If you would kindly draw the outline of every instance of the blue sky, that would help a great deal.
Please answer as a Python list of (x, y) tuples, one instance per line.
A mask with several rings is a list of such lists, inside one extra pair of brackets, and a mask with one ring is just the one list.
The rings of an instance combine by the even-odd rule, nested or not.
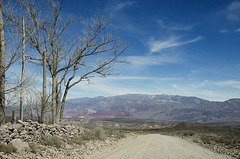
[(195, 96), (206, 99), (223, 101), (232, 98), (239, 98), (240, 94), (240, 1), (222, 0), (155, 0), (134, 0), (130, 1), (126, 0), (73, 0), (69, 1), (65, 1), (64, 14), (71, 14), (80, 15), (87, 17), (95, 12), (96, 8), (102, 10), (111, 11), (113, 16), (112, 23), (110, 27), (118, 32), (122, 39), (132, 43), (132, 46), (125, 52), (124, 56), (130, 63), (116, 65), (116, 72), (121, 72), (120, 75), (103, 78), (96, 77), (92, 80), (90, 85), (83, 83), (79, 84), (69, 92), (68, 98), (107, 96), (136, 93), (147, 94), (165, 94), (191, 96)]

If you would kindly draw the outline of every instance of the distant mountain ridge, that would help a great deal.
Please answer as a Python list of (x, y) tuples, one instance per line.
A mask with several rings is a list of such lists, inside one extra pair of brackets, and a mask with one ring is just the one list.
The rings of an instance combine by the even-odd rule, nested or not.
[(110, 97), (102, 97), (102, 96), (94, 98), (83, 98), (71, 99), (67, 100), (64, 113), (65, 116), (86, 117), (127, 117), (145, 119), (150, 119), (166, 121), (177, 121), (200, 122), (240, 122), (240, 99), (232, 99), (222, 102), (210, 101), (195, 97), (191, 97), (175, 95), (168, 95), (164, 94), (160, 95), (133, 94), (132, 94), (125, 95), (121, 95)]

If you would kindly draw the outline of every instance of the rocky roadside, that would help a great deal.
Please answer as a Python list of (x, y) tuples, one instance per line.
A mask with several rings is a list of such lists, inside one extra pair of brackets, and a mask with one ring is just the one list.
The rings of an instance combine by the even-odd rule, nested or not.
[(7, 143), (7, 144), (13, 141), (14, 140), (19, 139), (24, 142), (38, 142), (47, 137), (58, 136), (62, 138), (62, 139), (66, 141), (70, 138), (75, 135), (80, 135), (84, 133), (84, 129), (82, 127), (67, 125), (54, 125), (38, 124), (40, 123), (34, 121), (28, 120), (25, 122), (18, 120), (18, 123), (16, 124), (7, 123), (7, 124), (1, 126), (0, 129), (0, 142)]
[(27, 151), (20, 153), (14, 153), (6, 155), (7, 154), (0, 153), (0, 156), (4, 159), (13, 159), (11, 158), (18, 159), (66, 159), (86, 159), (93, 154), (97, 153), (101, 153), (104, 149), (110, 149), (108, 148), (114, 149), (115, 146), (116, 148), (119, 141), (115, 139), (111, 138), (109, 138), (105, 141), (91, 141), (89, 142), (85, 145), (65, 145), (65, 147), (59, 149), (54, 147), (41, 145), (41, 151), (37, 153), (34, 153)]
[[(89, 141), (85, 144), (69, 144), (68, 140), (69, 141), (74, 137), (84, 135), (85, 129), (79, 126), (63, 125), (50, 125), (40, 124), (36, 122), (29, 120), (23, 122), (19, 120), (17, 124), (13, 124), (9, 123), (1, 126), (0, 129), (0, 144), (10, 145), (15, 148), (16, 152), (11, 153), (7, 154), (3, 152), (0, 152), (0, 159), (13, 159), (11, 158), (20, 159), (53, 159), (51, 158), (58, 159), (85, 159), (87, 156), (97, 152), (98, 151), (102, 151), (102, 149), (116, 146), (119, 140), (113, 136), (105, 138), (107, 140), (99, 140)], [(56, 136), (60, 139), (61, 143), (61, 147), (57, 148), (54, 146), (44, 145), (42, 141), (46, 138), (50, 138)]]
[(195, 137), (181, 137), (189, 141), (190, 142), (196, 143), (196, 144), (200, 145), (200, 146), (210, 150), (214, 152), (219, 154), (228, 155), (238, 159), (240, 159), (240, 151), (239, 147), (238, 149), (233, 149), (226, 146), (223, 145), (225, 144), (219, 145), (215, 144), (211, 144), (203, 143), (199, 138), (198, 136), (198, 138), (194, 136)]

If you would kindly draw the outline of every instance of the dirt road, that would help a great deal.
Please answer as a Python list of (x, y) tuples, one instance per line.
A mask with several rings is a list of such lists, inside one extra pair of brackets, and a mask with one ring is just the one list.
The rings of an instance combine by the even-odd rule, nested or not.
[(179, 138), (170, 136), (166, 136), (157, 134), (151, 134), (149, 135), (140, 135), (136, 137), (133, 137), (127, 140), (124, 140), (124, 142), (117, 146), (112, 150), (110, 149), (106, 150), (102, 150), (102, 152), (99, 152), (85, 158), (104, 159), (231, 159), (231, 157), (226, 156), (217, 154), (201, 147), (195, 144)]

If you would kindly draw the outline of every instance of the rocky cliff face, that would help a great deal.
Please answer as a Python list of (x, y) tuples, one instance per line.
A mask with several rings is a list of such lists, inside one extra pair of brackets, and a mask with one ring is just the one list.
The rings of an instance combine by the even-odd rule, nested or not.
[[(213, 102), (202, 99), (195, 97), (178, 96), (170, 95), (152, 95), (132, 94), (128, 94), (130, 95), (125, 95), (110, 97), (84, 98), (80, 98), (72, 100), (67, 100), (66, 107), (65, 116), (74, 116), (70, 112), (74, 113), (75, 116), (79, 115), (86, 116), (86, 110), (90, 109), (96, 111), (96, 113), (91, 115), (96, 117), (102, 116), (129, 117), (145, 119), (151, 119), (167, 121), (177, 121), (200, 122), (240, 122), (240, 99), (233, 99), (223, 102)], [(106, 112), (104, 113), (98, 113), (100, 112)]]

